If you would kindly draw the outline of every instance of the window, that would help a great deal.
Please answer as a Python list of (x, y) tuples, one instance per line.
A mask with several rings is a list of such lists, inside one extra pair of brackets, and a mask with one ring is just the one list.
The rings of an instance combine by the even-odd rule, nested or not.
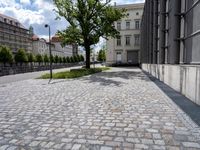
[(126, 24), (126, 29), (130, 29), (130, 21), (127, 21)]
[(130, 41), (131, 37), (129, 36), (124, 37), (126, 38), (126, 44), (127, 46), (130, 45)]
[(135, 22), (135, 29), (139, 29), (140, 27), (140, 22), (141, 21), (137, 20)]
[(135, 45), (139, 45), (140, 43), (140, 35), (138, 34), (139, 35), (134, 35), (135, 37)]
[(121, 46), (121, 36), (117, 38), (117, 46)]
[(139, 12), (136, 12), (137, 17), (139, 14)]
[(117, 22), (117, 30), (121, 30), (121, 22)]

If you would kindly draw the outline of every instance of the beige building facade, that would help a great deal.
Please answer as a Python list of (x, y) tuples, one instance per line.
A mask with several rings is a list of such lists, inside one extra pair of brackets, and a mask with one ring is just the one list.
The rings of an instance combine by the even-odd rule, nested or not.
[(0, 45), (4, 45), (9, 47), (11, 49), (13, 53), (16, 53), (18, 49), (23, 49), (30, 52), (32, 50), (31, 47), (31, 36), (28, 29), (27, 29), (17, 20), (8, 16), (1, 14), (0, 15)]
[[(66, 56), (70, 57), (74, 55), (76, 55), (79, 53), (77, 52), (76, 51), (77, 46), (76, 48), (74, 45), (69, 45), (63, 46), (62, 47), (61, 42), (58, 36), (56, 35), (51, 38), (51, 45), (52, 55), (54, 56), (56, 55), (62, 57), (68, 57)], [(35, 34), (32, 38), (32, 51), (35, 55), (38, 54), (45, 55), (45, 54), (49, 55), (49, 41), (48, 43), (45, 39), (41, 38), (40, 38), (36, 35)]]
[(107, 65), (122, 64), (131, 64), (135, 65), (140, 63), (140, 59), (139, 61), (140, 55), (140, 27), (144, 4), (130, 4), (126, 5), (120, 5), (115, 7), (120, 8), (125, 8), (127, 11), (127, 16), (124, 18), (118, 21), (114, 24), (116, 28), (120, 33), (120, 37), (116, 39), (110, 37), (108, 41), (107, 39), (107, 44), (106, 61)]

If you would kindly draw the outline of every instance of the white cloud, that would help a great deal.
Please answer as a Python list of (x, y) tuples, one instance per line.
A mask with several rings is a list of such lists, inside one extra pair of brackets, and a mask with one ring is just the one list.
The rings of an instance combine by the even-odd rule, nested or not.
[[(56, 30), (61, 30), (66, 28), (68, 24), (67, 23), (64, 19), (59, 20), (55, 20), (56, 16), (56, 12), (52, 11), (55, 7), (53, 3), (53, 0), (20, 0), (20, 3), (15, 0), (0, 0), (0, 13), (2, 13), (11, 17), (13, 17), (17, 19), (27, 28), (31, 25), (32, 25), (36, 34), (41, 37), (47, 38), (48, 36), (48, 31), (44, 29), (44, 24), (48, 24), (51, 25), (52, 35), (53, 35), (58, 31)], [(117, 2), (117, 4), (123, 4), (140, 3), (145, 1), (143, 0), (113, 0), (112, 3)], [(95, 47), (95, 49), (99, 50), (102, 46), (104, 44), (104, 40), (100, 38), (100, 42)]]
[(28, 5), (29, 4), (31, 4), (30, 1), (31, 0), (20, 0), (20, 3)]

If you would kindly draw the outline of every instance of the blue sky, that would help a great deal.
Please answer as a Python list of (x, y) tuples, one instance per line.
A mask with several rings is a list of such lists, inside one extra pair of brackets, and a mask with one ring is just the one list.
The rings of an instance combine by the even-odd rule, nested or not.
[[(61, 30), (66, 28), (67, 26), (67, 22), (63, 19), (59, 20), (55, 20), (56, 16), (55, 12), (53, 11), (52, 11), (55, 7), (53, 4), (52, 0), (0, 0), (0, 13), (13, 17), (17, 19), (27, 28), (29, 28), (29, 26), (33, 26), (35, 34), (36, 34), (40, 37), (46, 38), (48, 37), (48, 33), (47, 29), (45, 29), (43, 25), (47, 23), (51, 25), (52, 35), (54, 35), (55, 34), (57, 30)], [(143, 0), (112, 0), (112, 3), (116, 2), (118, 4), (123, 4), (140, 3), (145, 1)]]

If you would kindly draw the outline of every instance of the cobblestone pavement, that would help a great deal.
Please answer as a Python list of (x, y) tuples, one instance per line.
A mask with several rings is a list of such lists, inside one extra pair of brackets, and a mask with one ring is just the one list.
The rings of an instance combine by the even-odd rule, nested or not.
[(94, 150), (147, 149), (168, 150), (173, 150), (200, 149), (200, 128), (192, 122), (190, 118), (171, 101), (146, 75), (142, 73), (140, 69), (134, 68), (113, 68), (112, 70), (95, 75), (77, 79), (63, 80), (54, 80), (52, 84), (48, 84), (48, 80), (29, 80), (0, 85), (0, 150), (31, 149), (60, 149), (85, 150), (89, 149)]

